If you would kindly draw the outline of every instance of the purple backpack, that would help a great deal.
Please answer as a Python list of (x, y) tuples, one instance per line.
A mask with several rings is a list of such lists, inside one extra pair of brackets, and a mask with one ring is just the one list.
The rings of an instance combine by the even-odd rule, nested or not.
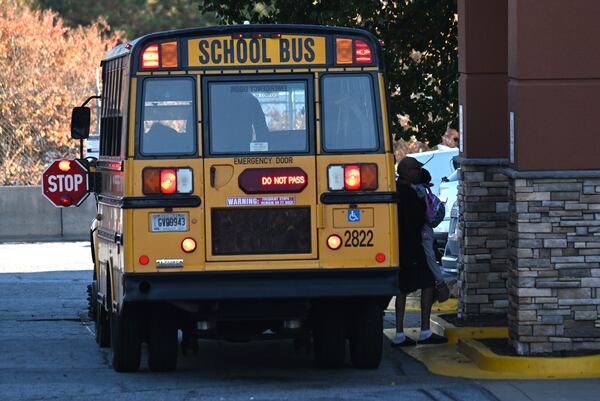
[(443, 220), (445, 216), (445, 204), (435, 195), (431, 192), (430, 188), (427, 188), (427, 194), (425, 198), (426, 208), (426, 213), (427, 219), (431, 227), (434, 228), (438, 226)]

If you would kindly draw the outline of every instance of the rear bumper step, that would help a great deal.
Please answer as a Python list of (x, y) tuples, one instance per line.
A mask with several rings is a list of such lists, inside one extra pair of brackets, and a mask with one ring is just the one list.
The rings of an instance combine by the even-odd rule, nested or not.
[(262, 299), (319, 298), (372, 297), (386, 297), (396, 295), (398, 288), (398, 268), (364, 268), (360, 269), (262, 271), (152, 273), (128, 273), (123, 276), (125, 295), (125, 301), (183, 301), (206, 300)]

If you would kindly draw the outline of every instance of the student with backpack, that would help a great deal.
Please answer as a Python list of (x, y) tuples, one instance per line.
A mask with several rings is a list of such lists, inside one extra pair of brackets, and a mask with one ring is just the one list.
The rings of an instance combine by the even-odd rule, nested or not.
[(421, 241), (427, 264), (435, 279), (435, 286), (434, 295), (437, 301), (442, 302), (446, 301), (449, 297), (449, 289), (445, 281), (439, 265), (437, 262), (434, 247), (434, 233), (433, 228), (437, 227), (443, 220), (445, 216), (445, 204), (435, 195), (431, 192), (431, 176), (428, 170), (421, 168), (421, 178), (419, 183), (412, 185), (416, 192), (419, 198), (424, 200), (426, 207), (426, 222), (421, 231)]

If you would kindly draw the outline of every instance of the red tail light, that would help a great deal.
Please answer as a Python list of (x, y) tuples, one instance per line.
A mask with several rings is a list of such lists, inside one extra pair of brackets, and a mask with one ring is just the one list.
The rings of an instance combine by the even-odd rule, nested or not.
[(142, 55), (142, 68), (145, 69), (156, 68), (160, 67), (159, 49), (159, 45), (151, 45), (146, 47)]
[(165, 194), (172, 194), (176, 192), (177, 186), (176, 171), (172, 169), (166, 169), (161, 171), (160, 176), (160, 182), (161, 192)]
[(357, 190), (361, 188), (361, 179), (360, 166), (356, 165), (345, 165), (344, 176), (345, 186), (347, 190)]
[(355, 55), (356, 63), (372, 63), (372, 52), (368, 44), (361, 40), (354, 40), (355, 48)]

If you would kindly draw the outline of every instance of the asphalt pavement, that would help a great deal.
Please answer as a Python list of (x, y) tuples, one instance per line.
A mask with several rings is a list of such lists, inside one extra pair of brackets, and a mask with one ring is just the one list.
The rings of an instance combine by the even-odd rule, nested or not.
[[(0, 244), (0, 370), (0, 400), (269, 400), (467, 400), (472, 401), (487, 400), (597, 400), (600, 393), (600, 382), (590, 380), (532, 381), (474, 381), (432, 375), (420, 364), (399, 350), (393, 350), (385, 344), (383, 361), (379, 369), (370, 371), (353, 370), (349, 363), (342, 370), (321, 370), (314, 368), (311, 354), (295, 349), (291, 341), (272, 341), (235, 344), (215, 341), (201, 341), (199, 355), (180, 355), (177, 372), (155, 373), (148, 370), (144, 351), (141, 372), (126, 374), (114, 372), (110, 365), (110, 351), (98, 348), (93, 338), (93, 325), (87, 321), (86, 287), (91, 277), (90, 245), (82, 242), (67, 243)], [(418, 314), (411, 314), (407, 320), (408, 326), (418, 324)], [(393, 312), (386, 313), (386, 326), (393, 326)]]

